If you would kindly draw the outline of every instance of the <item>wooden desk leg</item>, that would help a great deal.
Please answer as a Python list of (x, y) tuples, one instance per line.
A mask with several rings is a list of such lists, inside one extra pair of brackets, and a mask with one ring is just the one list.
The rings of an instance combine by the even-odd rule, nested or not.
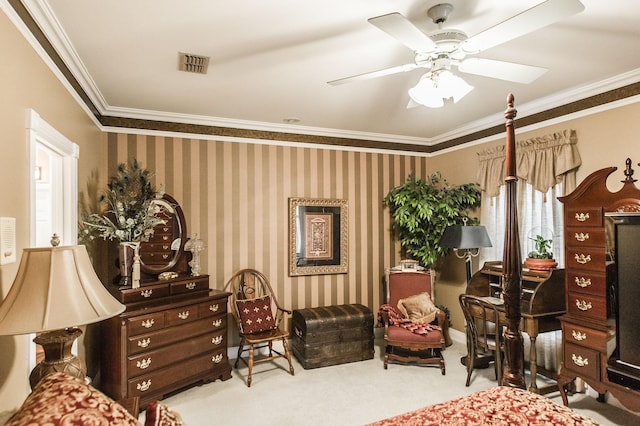
[(536, 330), (530, 330), (529, 336), (531, 345), (530, 350), (530, 361), (529, 365), (530, 371), (530, 384), (528, 390), (533, 393), (539, 393), (537, 385), (537, 352), (535, 344), (538, 334)]

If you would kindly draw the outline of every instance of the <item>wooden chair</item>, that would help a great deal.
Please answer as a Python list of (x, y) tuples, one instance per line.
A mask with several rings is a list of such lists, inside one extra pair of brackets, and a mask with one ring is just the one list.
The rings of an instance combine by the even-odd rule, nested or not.
[[(384, 366), (386, 370), (390, 361), (402, 363), (434, 364), (440, 367), (442, 375), (446, 374), (445, 363), (442, 353), (445, 347), (445, 342), (441, 329), (434, 329), (425, 334), (417, 334), (399, 325), (393, 325), (388, 314), (382, 311), (382, 316), (385, 328), (384, 333), (385, 347)], [(388, 270), (386, 276), (387, 304), (396, 310), (400, 301), (424, 293), (428, 294), (433, 302), (432, 276), (429, 272), (413, 271), (400, 271)], [(442, 327), (445, 317), (445, 313), (438, 309), (435, 314), (435, 320), (432, 324)]]
[[(236, 321), (240, 337), (239, 352), (233, 368), (238, 368), (240, 359), (248, 366), (247, 386), (251, 387), (253, 365), (256, 363), (270, 361), (283, 357), (287, 359), (290, 374), (295, 375), (287, 340), (288, 333), (281, 328), (281, 324), (286, 314), (291, 314), (290, 310), (283, 309), (279, 304), (268, 280), (261, 272), (253, 269), (243, 269), (234, 274), (225, 286), (232, 293), (230, 297), (231, 311)], [(265, 348), (269, 349), (267, 355), (255, 357), (255, 351)], [(284, 353), (273, 348), (273, 342), (279, 340), (282, 344)], [(241, 357), (244, 352), (248, 352), (248, 361)]]
[(502, 381), (502, 356), (503, 346), (501, 342), (502, 327), (499, 326), (499, 314), (496, 305), (479, 297), (465, 294), (460, 294), (459, 301), (466, 321), (467, 353), (466, 363), (467, 371), (466, 387), (470, 386), (470, 380), (472, 372), (475, 366), (484, 361), (488, 363), (493, 361), (496, 378), (500, 385)]

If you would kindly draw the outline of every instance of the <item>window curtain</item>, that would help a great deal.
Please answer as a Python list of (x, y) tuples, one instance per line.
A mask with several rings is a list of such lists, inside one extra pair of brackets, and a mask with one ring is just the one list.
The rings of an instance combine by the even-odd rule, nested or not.
[[(556, 198), (574, 191), (576, 184), (576, 172), (581, 163), (575, 130), (565, 130), (544, 136), (516, 142), (516, 173), (518, 177), (517, 192), (518, 205), (519, 233), (523, 261), (531, 247), (529, 238), (539, 234), (553, 234), (552, 251), (561, 268), (564, 264), (562, 206)], [(481, 250), (480, 263), (489, 260), (501, 260), (503, 252), (505, 205), (504, 182), (505, 176), (505, 149), (503, 145), (487, 149), (478, 153), (479, 163), (477, 181), (483, 193), (482, 212), (482, 222), (487, 228), (493, 247)]]
[[(537, 234), (553, 234), (552, 250), (560, 268), (564, 267), (564, 253), (562, 204), (556, 198), (569, 193), (576, 188), (576, 172), (581, 163), (575, 131), (567, 130), (536, 138), (516, 142), (516, 162), (519, 235), (523, 260), (533, 248), (533, 242), (529, 239)], [(497, 146), (478, 153), (479, 165), (477, 180), (483, 193), (481, 222), (487, 228), (493, 247), (480, 250), (480, 265), (489, 260), (502, 260), (505, 229), (505, 153), (504, 146)], [(561, 331), (540, 334), (536, 342), (539, 364), (550, 370), (557, 369), (560, 360), (561, 344)], [(528, 362), (529, 344), (528, 335), (525, 339), (525, 357)]]
[[(576, 169), (581, 165), (581, 160), (577, 145), (577, 138), (574, 130), (566, 130), (544, 136), (516, 142), (516, 171), (517, 177), (526, 181), (536, 190), (544, 194), (555, 185), (562, 183), (566, 193), (572, 192), (576, 185), (575, 179)], [(477, 182), (487, 197), (494, 197), (498, 196), (505, 179), (505, 149), (504, 144), (478, 152), (479, 166), (477, 174)]]

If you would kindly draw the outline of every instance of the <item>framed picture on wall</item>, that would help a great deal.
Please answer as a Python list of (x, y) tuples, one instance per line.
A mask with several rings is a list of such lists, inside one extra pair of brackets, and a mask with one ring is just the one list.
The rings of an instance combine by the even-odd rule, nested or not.
[(335, 199), (289, 198), (289, 253), (290, 263), (289, 276), (335, 274), (347, 273), (348, 268), (348, 210), (346, 200)]

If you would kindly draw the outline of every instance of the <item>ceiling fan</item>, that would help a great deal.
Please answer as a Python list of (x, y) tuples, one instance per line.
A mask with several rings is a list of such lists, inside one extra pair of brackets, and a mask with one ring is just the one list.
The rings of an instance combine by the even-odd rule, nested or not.
[(428, 9), (427, 14), (440, 29), (426, 35), (400, 13), (392, 13), (372, 18), (368, 22), (395, 38), (414, 52), (414, 62), (334, 80), (327, 84), (336, 85), (409, 71), (420, 68), (427, 70), (416, 86), (409, 90), (410, 100), (408, 107), (423, 105), (433, 107), (443, 106), (443, 100), (451, 98), (456, 102), (473, 89), (463, 79), (451, 72), (453, 66), (460, 72), (526, 84), (530, 83), (546, 72), (545, 68), (484, 58), (468, 57), (534, 31), (582, 11), (584, 7), (579, 0), (547, 0), (475, 35), (469, 37), (461, 30), (441, 28), (454, 8), (450, 3), (438, 4)]

